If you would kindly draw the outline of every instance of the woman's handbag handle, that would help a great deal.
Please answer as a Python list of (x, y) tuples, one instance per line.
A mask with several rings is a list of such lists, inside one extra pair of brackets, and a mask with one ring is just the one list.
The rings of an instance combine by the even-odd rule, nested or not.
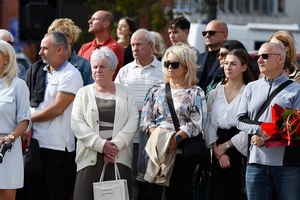
[[(116, 163), (114, 163), (115, 175), (115, 180), (120, 180), (121, 179), (118, 168)], [(105, 172), (107, 164), (104, 163), (100, 178), (99, 182), (103, 182)]]

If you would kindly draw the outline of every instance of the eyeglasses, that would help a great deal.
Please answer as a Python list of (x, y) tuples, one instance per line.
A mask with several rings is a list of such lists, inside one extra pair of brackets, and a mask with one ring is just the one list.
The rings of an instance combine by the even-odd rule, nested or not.
[(217, 33), (226, 33), (224, 31), (216, 30), (212, 30), (210, 31), (203, 31), (202, 34), (204, 36), (208, 35), (207, 34), (207, 32), (209, 36), (213, 36)]
[(265, 54), (257, 55), (255, 57), (257, 61), (261, 56), (264, 60), (265, 60), (269, 58), (270, 55), (282, 55), (280, 54), (272, 53), (274, 54), (270, 53), (263, 53)]
[(180, 62), (175, 62), (165, 61), (164, 63), (164, 67), (167, 68), (171, 65), (171, 66), (173, 69), (177, 69), (180, 65)]
[(217, 56), (223, 58), (224, 57), (229, 53), (225, 51), (221, 51), (223, 52), (220, 52), (216, 55), (219, 55)]

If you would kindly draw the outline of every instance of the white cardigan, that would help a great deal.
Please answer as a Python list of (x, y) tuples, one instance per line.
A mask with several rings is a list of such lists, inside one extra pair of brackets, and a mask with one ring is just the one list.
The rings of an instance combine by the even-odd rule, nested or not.
[[(77, 171), (78, 171), (88, 166), (95, 165), (97, 161), (97, 152), (103, 153), (102, 152), (106, 139), (102, 139), (99, 135), (99, 115), (94, 93), (93, 84), (91, 84), (80, 89), (77, 93), (74, 101), (72, 113), (71, 125), (75, 135), (77, 138), (76, 160), (77, 166)], [(115, 83), (116, 91), (115, 95), (116, 97), (116, 104), (113, 131), (112, 142), (119, 148), (119, 152), (116, 158), (116, 163), (121, 163), (131, 168), (132, 158), (132, 140), (137, 131), (139, 123), (139, 116), (137, 107), (135, 104), (131, 90), (128, 87)]]

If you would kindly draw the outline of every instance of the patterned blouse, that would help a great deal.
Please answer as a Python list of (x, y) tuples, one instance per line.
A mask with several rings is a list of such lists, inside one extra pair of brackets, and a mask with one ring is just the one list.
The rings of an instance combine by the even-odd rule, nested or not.
[[(196, 85), (186, 89), (171, 89), (175, 109), (180, 125), (180, 129), (182, 130), (190, 137), (196, 136), (199, 132), (203, 130), (206, 122), (207, 112), (207, 108), (204, 91), (200, 87)], [(154, 127), (163, 128), (176, 131), (175, 130), (171, 116), (170, 110), (166, 100), (165, 85), (161, 83), (161, 85), (150, 88), (145, 98), (141, 116), (140, 127), (143, 132), (147, 133), (148, 129)]]

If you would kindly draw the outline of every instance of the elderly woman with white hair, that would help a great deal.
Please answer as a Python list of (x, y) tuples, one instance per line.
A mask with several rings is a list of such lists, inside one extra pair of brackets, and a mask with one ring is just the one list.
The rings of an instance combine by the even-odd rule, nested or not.
[(92, 76), (95, 82), (79, 90), (74, 101), (72, 113), (72, 118), (71, 125), (77, 139), (76, 159), (77, 167), (77, 172), (74, 193), (74, 199), (94, 199), (93, 194), (93, 182), (98, 182), (104, 164), (107, 164), (104, 180), (111, 180), (115, 179), (114, 170), (114, 163), (116, 162), (122, 179), (126, 179), (128, 184), (129, 196), (131, 196), (131, 185), (132, 139), (138, 128), (139, 118), (138, 110), (135, 104), (130, 88), (121, 85), (112, 81), (112, 77), (119, 61), (113, 51), (106, 47), (102, 47), (93, 52), (90, 59), (92, 70)]

